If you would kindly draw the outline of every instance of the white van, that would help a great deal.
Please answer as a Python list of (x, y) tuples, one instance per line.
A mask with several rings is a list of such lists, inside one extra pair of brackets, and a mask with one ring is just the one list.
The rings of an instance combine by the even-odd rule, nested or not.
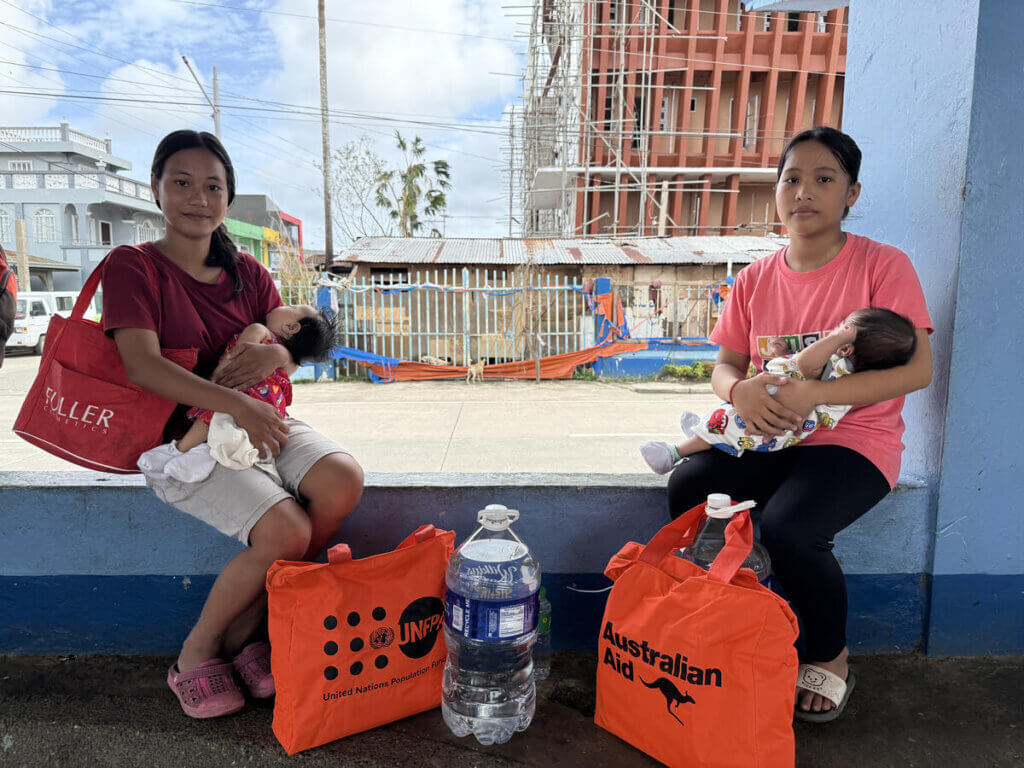
[[(75, 292), (41, 292), (19, 291), (17, 296), (13, 332), (6, 344), (6, 349), (33, 349), (36, 354), (42, 354), (46, 333), (50, 319), (54, 314), (69, 317), (79, 294)], [(94, 296), (84, 316), (89, 319), (98, 319), (99, 296)]]

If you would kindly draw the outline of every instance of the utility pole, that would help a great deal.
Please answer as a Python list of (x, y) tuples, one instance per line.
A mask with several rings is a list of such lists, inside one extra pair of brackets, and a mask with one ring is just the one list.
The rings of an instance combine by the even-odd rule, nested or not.
[(210, 105), (212, 109), (212, 117), (214, 122), (215, 134), (219, 141), (221, 139), (220, 124), (220, 110), (219, 87), (216, 68), (215, 66), (213, 70), (213, 89), (214, 95), (213, 99), (210, 98), (193, 68), (187, 58), (183, 54), (182, 59), (192, 75), (204, 97)]
[(330, 137), (328, 119), (328, 101), (325, 14), (325, 0), (318, 0), (318, 26), (319, 48), (321, 121), (323, 170), (323, 188), (325, 231), (325, 270), (329, 267), (333, 259), (332, 209), (330, 179)]
[(28, 260), (26, 223), (24, 219), (15, 219), (16, 259), (17, 278), (19, 290), (28, 291), (32, 291)]
[(220, 104), (219, 81), (216, 67), (214, 65), (213, 70), (213, 78), (212, 82), (213, 92), (213, 116), (215, 128), (215, 134), (219, 140), (221, 137), (220, 110)]

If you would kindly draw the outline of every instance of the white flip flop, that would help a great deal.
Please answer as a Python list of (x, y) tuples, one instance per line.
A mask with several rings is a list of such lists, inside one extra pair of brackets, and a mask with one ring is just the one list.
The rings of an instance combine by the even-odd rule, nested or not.
[(823, 668), (812, 664), (799, 664), (797, 688), (817, 694), (832, 702), (833, 708), (823, 711), (805, 711), (796, 706), (794, 712), (794, 717), (799, 720), (819, 723), (832, 721), (838, 718), (844, 710), (855, 684), (853, 669), (850, 669), (846, 680)]

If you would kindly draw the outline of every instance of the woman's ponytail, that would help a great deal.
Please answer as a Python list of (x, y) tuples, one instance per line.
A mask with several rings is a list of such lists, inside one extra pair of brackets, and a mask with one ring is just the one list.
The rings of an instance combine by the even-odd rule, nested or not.
[(234, 282), (233, 296), (239, 295), (243, 289), (243, 284), (239, 273), (238, 262), (240, 255), (235, 244), (231, 239), (223, 222), (214, 232), (211, 238), (209, 254), (205, 262), (206, 266), (220, 267), (226, 270)]

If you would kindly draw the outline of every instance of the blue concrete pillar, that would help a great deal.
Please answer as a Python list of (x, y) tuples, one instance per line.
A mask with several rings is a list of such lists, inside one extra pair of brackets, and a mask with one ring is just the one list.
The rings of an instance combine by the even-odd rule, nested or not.
[(923, 476), (932, 492), (935, 508), (930, 616), (926, 649), (933, 654), (1024, 652), (1024, 526), (1020, 512), (1024, 490), (1019, 463), (1023, 430), (1021, 360), (1024, 323), (1019, 307), (1024, 288), (1020, 266), (1020, 217), (1024, 207), (1024, 155), (1017, 141), (1024, 118), (1019, 32), (1024, 26), (1024, 7), (1016, 0), (936, 0), (925, 6), (881, 0), (852, 0), (843, 127), (863, 149), (862, 196), (850, 217), (849, 230), (898, 246), (910, 255), (922, 280), (933, 321), (934, 380), (930, 390), (910, 396), (903, 414), (907, 425), (904, 471)]

